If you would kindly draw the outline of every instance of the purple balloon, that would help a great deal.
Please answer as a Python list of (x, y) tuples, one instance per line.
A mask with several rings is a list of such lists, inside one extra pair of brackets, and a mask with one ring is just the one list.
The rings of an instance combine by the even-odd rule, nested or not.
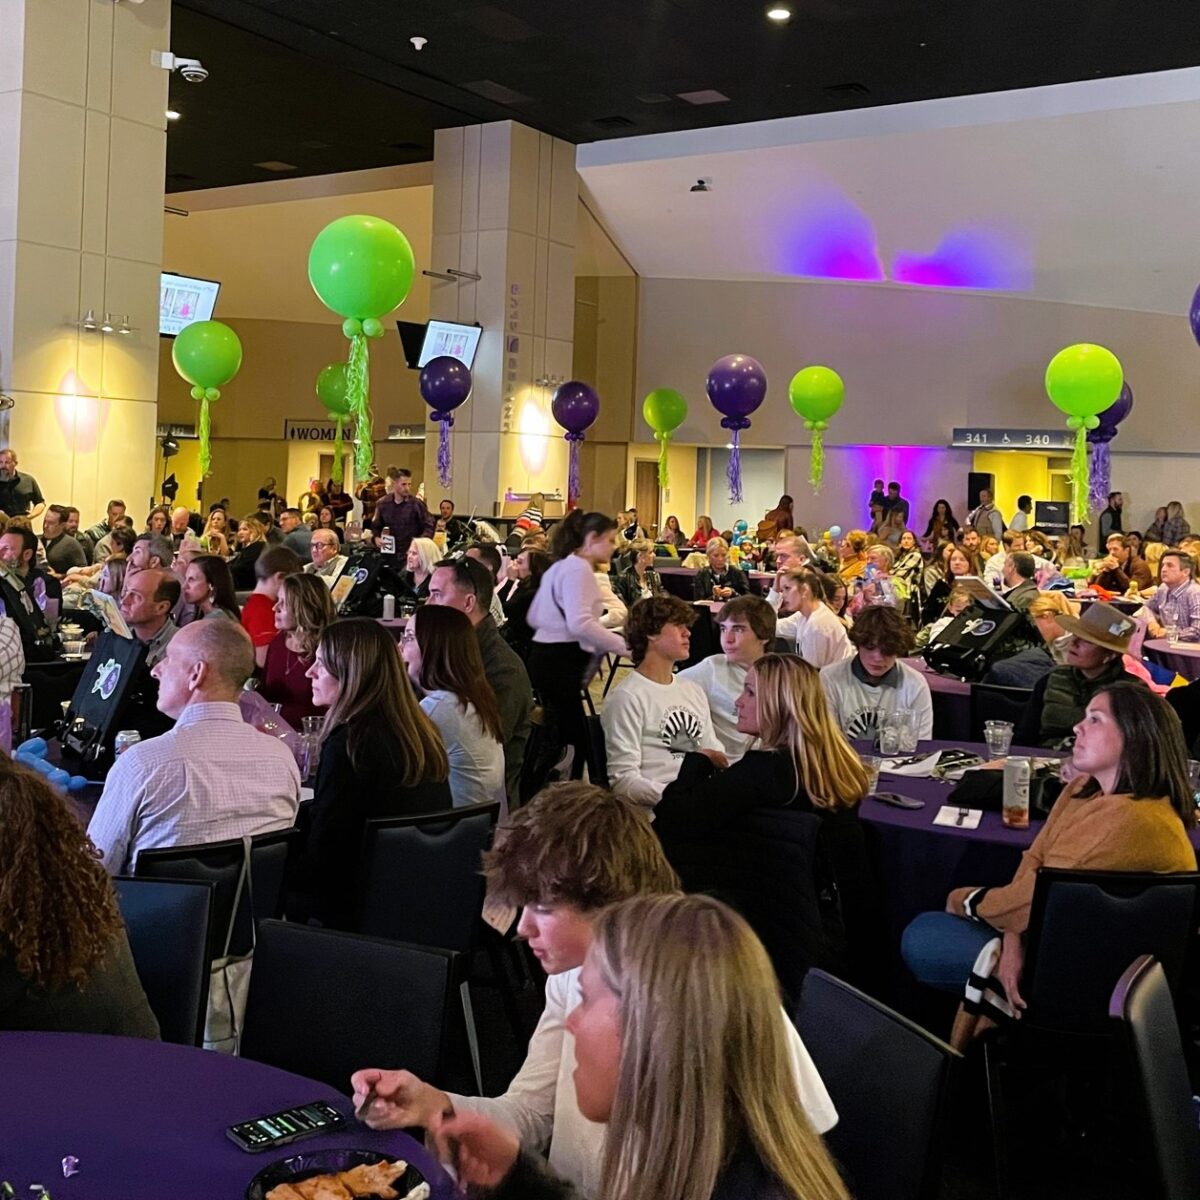
[(431, 359), (421, 370), (419, 380), (419, 390), (426, 403), (437, 412), (450, 412), (463, 404), (469, 397), (472, 387), (472, 377), (468, 367), (458, 359), (448, 356), (441, 356)]
[(1190, 308), (1189, 315), (1190, 326), (1195, 340), (1200, 344), (1200, 287), (1198, 287), (1193, 297)]
[(1133, 405), (1133, 395), (1129, 384), (1125, 381), (1117, 398), (1109, 408), (1098, 414), (1099, 425), (1096, 429), (1088, 431), (1087, 440), (1093, 445), (1104, 444), (1112, 440), (1118, 432), (1118, 426), (1131, 412)]
[(580, 435), (595, 422), (599, 414), (600, 400), (594, 389), (581, 381), (567, 381), (557, 388), (552, 399), (552, 412), (556, 422), (570, 433)]
[(761, 364), (751, 357), (740, 354), (732, 354), (719, 359), (709, 371), (706, 383), (706, 389), (709, 400), (716, 409), (728, 418), (743, 419), (758, 408), (765, 398), (767, 387), (767, 379)]

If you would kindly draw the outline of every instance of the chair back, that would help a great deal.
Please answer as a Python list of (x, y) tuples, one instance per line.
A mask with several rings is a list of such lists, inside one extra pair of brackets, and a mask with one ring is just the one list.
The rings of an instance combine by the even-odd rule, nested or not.
[(938, 1195), (941, 1178), (947, 1096), (957, 1052), (904, 1017), (821, 970), (810, 970), (804, 980), (795, 1023), (838, 1112), (838, 1123), (825, 1138), (856, 1200), (931, 1200)]
[(1149, 619), (1145, 613), (1140, 613), (1134, 617), (1135, 628), (1130, 637), (1130, 641), (1126, 653), (1141, 661), (1143, 644), (1147, 636)]
[(1197, 926), (1200, 873), (1101, 872), (1043, 868), (1038, 873), (1031, 907), (1022, 990), (1029, 1007), (1021, 1024), (1097, 1037), (1111, 1034), (1108, 1010), (1111, 993), (1128, 964), (1142, 954), (1152, 954), (1159, 961), (1171, 986), (1179, 984), (1189, 945)]
[(215, 885), (212, 949), (211, 960), (222, 956), (229, 932), (229, 953), (235, 956), (249, 954), (254, 946), (254, 923), (281, 915), (284, 875), (288, 856), (298, 839), (297, 829), (291, 828), (251, 837), (249, 885), (238, 889), (244, 858), (243, 840), (235, 838), (207, 844), (141, 851), (138, 856), (134, 873), (139, 878), (180, 879), (207, 881)]
[(424, 1080), (439, 1079), (441, 1047), (453, 954), (294, 923), (266, 920), (259, 927), (240, 1049), (241, 1056), (322, 1082), (349, 1094), (351, 1073), (367, 1065), (402, 1065)]
[(766, 947), (789, 1005), (796, 999), (806, 972), (815, 965), (841, 965), (844, 954), (844, 934), (837, 894), (819, 844), (822, 819), (814, 813), (785, 808), (760, 808), (745, 813), (736, 825), (723, 830), (719, 838), (665, 840), (664, 850), (687, 892), (708, 893), (734, 908), (745, 918)]
[(596, 715), (587, 715), (585, 719), (590, 750), (589, 769), (590, 782), (602, 788), (608, 788), (607, 753), (604, 733), (600, 717)]
[(1139, 1108), (1147, 1127), (1145, 1140), (1137, 1140), (1148, 1149), (1147, 1173), (1158, 1182), (1154, 1195), (1162, 1200), (1193, 1200), (1200, 1195), (1200, 1135), (1182, 1042), (1166, 973), (1152, 955), (1142, 955), (1125, 971), (1110, 998), (1109, 1015), (1126, 1026), (1140, 1102)]
[(500, 806), (495, 803), (454, 809), (435, 814), (373, 820), (366, 822), (359, 874), (361, 889), (357, 932), (379, 937), (466, 953), (474, 947), (486, 889), (480, 866), (483, 852), (490, 845)]
[(205, 881), (178, 881), (116, 877), (114, 885), (138, 976), (159, 1025), (162, 1041), (199, 1047), (203, 1040), (211, 964), (210, 950), (215, 884)]
[(984, 742), (984, 725), (988, 720), (1002, 720), (1011, 722), (1015, 727), (1019, 727), (1032, 694), (1032, 689), (979, 683), (972, 683), (970, 687), (969, 706), (969, 739), (975, 741)]

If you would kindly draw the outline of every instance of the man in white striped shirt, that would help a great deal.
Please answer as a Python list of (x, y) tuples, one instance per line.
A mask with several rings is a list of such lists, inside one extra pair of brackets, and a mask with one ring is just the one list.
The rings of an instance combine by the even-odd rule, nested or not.
[(255, 667), (251, 641), (240, 625), (229, 621), (198, 621), (175, 634), (152, 673), (159, 681), (158, 709), (177, 720), (173, 730), (128, 748), (113, 765), (87, 831), (112, 875), (132, 871), (140, 850), (200, 844), (285, 829), (293, 825), (300, 800), (300, 778), (293, 755), (283, 742), (244, 723), (238, 703), (240, 689)]

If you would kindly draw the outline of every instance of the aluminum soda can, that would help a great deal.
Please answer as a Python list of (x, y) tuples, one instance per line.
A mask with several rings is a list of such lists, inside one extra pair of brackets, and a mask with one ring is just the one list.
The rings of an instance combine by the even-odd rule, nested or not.
[(1028, 828), (1030, 819), (1030, 792), (1031, 763), (1029, 757), (1011, 756), (1005, 760), (1003, 771), (1002, 819), (1005, 825), (1015, 828)]
[(118, 732), (114, 741), (114, 757), (118, 757), (126, 750), (133, 745), (139, 743), (142, 739), (139, 731), (135, 729), (131, 730), (123, 730)]

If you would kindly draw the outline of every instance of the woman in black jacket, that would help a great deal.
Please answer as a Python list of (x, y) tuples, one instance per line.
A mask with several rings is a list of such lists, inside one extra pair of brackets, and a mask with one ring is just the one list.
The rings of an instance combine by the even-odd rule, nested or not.
[(654, 543), (647, 541), (631, 542), (627, 548), (631, 555), (630, 565), (612, 578), (614, 592), (623, 600), (629, 610), (641, 599), (665, 595), (666, 591), (658, 573), (653, 567), (655, 556)]
[[(713, 898), (700, 895), (645, 896), (606, 907), (595, 920), (594, 940), (580, 973), (581, 1003), (567, 1016), (566, 1029), (574, 1038), (576, 1101), (584, 1118), (607, 1124), (599, 1196), (611, 1200), (846, 1200), (847, 1192), (826, 1149), (804, 1116), (788, 1054), (776, 980), (764, 948), (742, 917)], [(481, 1113), (463, 1110), (433, 1127), (441, 1148), (456, 1160), (460, 1183), (491, 1188), (496, 1200), (580, 1200), (582, 1194), (521, 1147), (516, 1135)]]
[(500, 631), (507, 643), (524, 661), (532, 649), (533, 631), (528, 622), (529, 609), (540, 585), (542, 577), (552, 562), (549, 552), (533, 547), (528, 547), (520, 551), (513, 563), (518, 582), (516, 588), (502, 601), (506, 622)]
[(715, 537), (705, 546), (708, 565), (699, 571), (694, 580), (694, 600), (727, 600), (734, 596), (747, 594), (749, 588), (747, 576), (739, 569), (728, 564), (729, 547), (723, 538)]
[(448, 756), (436, 729), (416, 701), (392, 637), (375, 620), (350, 617), (326, 627), (307, 675), (312, 680), (314, 705), (327, 706), (317, 779), (303, 848), (290, 878), (287, 915), (294, 919), (315, 918), (323, 924), (340, 929), (352, 926), (358, 859), (365, 823), (368, 819), (440, 812), (452, 808)]

